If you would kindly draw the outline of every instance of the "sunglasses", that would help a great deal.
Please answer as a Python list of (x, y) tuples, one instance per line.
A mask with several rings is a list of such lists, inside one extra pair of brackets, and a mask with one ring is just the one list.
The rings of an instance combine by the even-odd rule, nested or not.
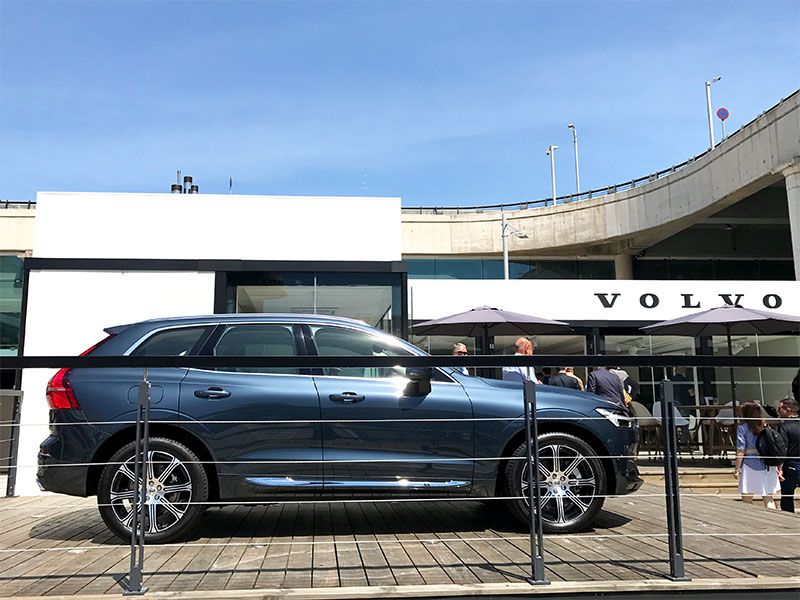
[(458, 351), (454, 352), (454, 355), (466, 355), (469, 353), (462, 351)]

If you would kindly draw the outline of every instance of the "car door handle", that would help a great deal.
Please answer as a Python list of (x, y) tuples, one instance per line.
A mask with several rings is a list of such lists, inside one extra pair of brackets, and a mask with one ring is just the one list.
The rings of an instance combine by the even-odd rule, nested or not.
[(351, 404), (360, 402), (364, 400), (365, 396), (358, 394), (354, 392), (343, 392), (340, 394), (333, 394), (329, 395), (329, 399), (335, 402), (339, 402), (347, 404)]
[(194, 392), (194, 396), (199, 398), (210, 399), (221, 399), (226, 398), (231, 396), (231, 393), (227, 391), (220, 387), (210, 387), (206, 390), (198, 390)]

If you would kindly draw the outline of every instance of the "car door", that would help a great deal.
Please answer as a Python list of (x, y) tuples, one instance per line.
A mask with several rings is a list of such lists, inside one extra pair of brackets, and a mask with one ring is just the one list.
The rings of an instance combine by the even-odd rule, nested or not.
[[(474, 432), (471, 403), (462, 386), (441, 372), (431, 385), (431, 393), (421, 394), (412, 388), (403, 368), (326, 368), (313, 377), (320, 397), (326, 490), (348, 489), (355, 492), (388, 493), (412, 489), (434, 492), (469, 492), (473, 476)], [(308, 326), (304, 331), (311, 341), (310, 350), (322, 356), (344, 355), (389, 356), (411, 355), (411, 351), (390, 336), (342, 326), (324, 324)]]
[[(189, 429), (195, 432), (208, 443), (216, 457), (221, 497), (247, 497), (285, 493), (292, 496), (305, 493), (313, 494), (321, 490), (323, 481), (321, 431), (318, 395), (312, 377), (301, 370), (286, 368), (247, 368), (190, 369), (181, 386), (180, 409)], [(202, 353), (217, 356), (294, 356), (300, 354), (303, 342), (299, 326), (288, 323), (232, 323), (220, 326), (204, 348)]]

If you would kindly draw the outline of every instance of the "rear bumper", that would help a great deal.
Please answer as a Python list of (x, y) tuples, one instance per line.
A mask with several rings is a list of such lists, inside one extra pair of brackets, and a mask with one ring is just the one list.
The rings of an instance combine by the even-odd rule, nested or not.
[(58, 443), (57, 438), (50, 437), (41, 445), (38, 457), (37, 482), (41, 490), (57, 493), (87, 497), (86, 488), (88, 472), (88, 466), (65, 462), (56, 459), (49, 451), (52, 447), (51, 439)]

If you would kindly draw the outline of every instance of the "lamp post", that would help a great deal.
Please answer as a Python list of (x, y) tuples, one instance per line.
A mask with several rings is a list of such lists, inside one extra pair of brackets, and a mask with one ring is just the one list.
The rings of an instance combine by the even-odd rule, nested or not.
[(546, 151), (546, 155), (550, 156), (551, 168), (551, 172), (552, 194), (553, 204), (555, 207), (556, 201), (556, 186), (555, 171), (554, 154), (556, 149), (559, 147), (555, 145), (550, 145)]
[(566, 126), (572, 131), (574, 148), (575, 167), (576, 189), (576, 195), (580, 193), (580, 187), (579, 164), (578, 143), (578, 139), (576, 127), (573, 123), (570, 123)]
[(509, 224), (508, 224), (505, 212), (501, 212), (501, 235), (503, 258), (503, 271), (505, 280), (509, 279), (508, 237), (512, 235), (520, 239), (526, 239), (529, 237), (523, 232), (518, 230)]
[(715, 145), (712, 111), (711, 92), (711, 86), (712, 84), (721, 80), (721, 76), (717, 76), (708, 81), (705, 82), (708, 122), (709, 129), (710, 149), (714, 149)]

